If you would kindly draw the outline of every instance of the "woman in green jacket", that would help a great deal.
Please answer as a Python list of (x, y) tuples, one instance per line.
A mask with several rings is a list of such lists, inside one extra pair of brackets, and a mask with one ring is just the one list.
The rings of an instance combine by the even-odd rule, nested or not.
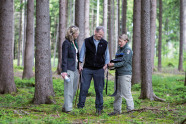
[(117, 94), (115, 95), (114, 106), (114, 112), (113, 112), (108, 115), (114, 115), (119, 114), (123, 111), (121, 111), (122, 101), (122, 97), (124, 97), (126, 101), (127, 107), (127, 111), (130, 111), (134, 109), (134, 105), (133, 98), (131, 92), (131, 86), (132, 68), (132, 58), (133, 52), (129, 46), (128, 45), (128, 38), (126, 34), (122, 34), (124, 35), (120, 35), (118, 41), (119, 47), (115, 57), (115, 59), (121, 60), (119, 62), (113, 63), (109, 63), (108, 66), (111, 67), (115, 67), (116, 71), (117, 89)]

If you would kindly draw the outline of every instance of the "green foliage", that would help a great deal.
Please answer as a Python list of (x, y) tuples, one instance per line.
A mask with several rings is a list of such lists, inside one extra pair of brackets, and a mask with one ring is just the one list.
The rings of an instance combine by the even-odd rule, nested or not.
[[(163, 11), (162, 14), (162, 56), (163, 60), (165, 56), (165, 58), (177, 58), (174, 60), (178, 61), (179, 49), (180, 31), (180, 1), (178, 0), (162, 0)], [(159, 2), (157, 2), (157, 10), (156, 31), (156, 50), (158, 50), (157, 47), (158, 49), (159, 31), (159, 20), (158, 22), (159, 16)], [(155, 53), (158, 54), (158, 52)], [(186, 59), (185, 56), (184, 59)], [(174, 66), (176, 66), (175, 64)]]
[(17, 77), (15, 77), (15, 82), (17, 87), (19, 88), (23, 88), (26, 87), (24, 88), (30, 87), (34, 87), (35, 85), (35, 79), (34, 78), (28, 79), (30, 80), (26, 79), (21, 79)]
[[(163, 70), (169, 69), (170, 70), (178, 70), (177, 67), (178, 69), (179, 58), (178, 53), (176, 56), (168, 57), (163, 57), (162, 60), (162, 66)], [(185, 71), (186, 67), (186, 53), (185, 51), (183, 58), (184, 58), (183, 64), (183, 68)], [(155, 67), (159, 66), (158, 65), (158, 57), (155, 57), (154, 60), (155, 60), (154, 63)]]
[(63, 96), (64, 94), (64, 81), (61, 79), (53, 79), (53, 86), (55, 90), (54, 91), (57, 96)]
[[(134, 99), (135, 109), (149, 108), (158, 109), (154, 110), (136, 111), (132, 113), (123, 113), (121, 115), (109, 117), (107, 114), (113, 111), (113, 107), (114, 97), (107, 97), (104, 90), (104, 108), (103, 115), (99, 116), (95, 114), (95, 94), (93, 82), (91, 84), (89, 91), (89, 96), (87, 96), (85, 108), (79, 109), (74, 105), (73, 111), (69, 113), (65, 113), (61, 112), (62, 106), (64, 102), (63, 93), (64, 95), (64, 89), (63, 80), (60, 78), (53, 78), (53, 88), (54, 86), (56, 104), (47, 104), (35, 105), (31, 102), (34, 96), (34, 78), (30, 79), (31, 80), (23, 79), (23, 80), (17, 77), (14, 78), (18, 91), (17, 93), (0, 95), (0, 123), (4, 124), (9, 123), (16, 123), (14, 124), (23, 123), (49, 123), (53, 124), (60, 123), (118, 123), (165, 123), (180, 123), (185, 117), (185, 111), (186, 107), (184, 103), (186, 102), (186, 92), (185, 88), (183, 84), (184, 76), (182, 75), (172, 75), (163, 73), (161, 74), (157, 74), (152, 77), (153, 88), (154, 92), (157, 96), (166, 100), (165, 102), (151, 101), (147, 99), (143, 100), (138, 98), (140, 94), (141, 87), (139, 83), (132, 86), (132, 94)], [(109, 80), (108, 91), (108, 95), (113, 93), (114, 82)], [(126, 102), (123, 98), (122, 111), (126, 112)]]
[(16, 66), (15, 64), (14, 68), (17, 70), (23, 70), (24, 67), (22, 66)]

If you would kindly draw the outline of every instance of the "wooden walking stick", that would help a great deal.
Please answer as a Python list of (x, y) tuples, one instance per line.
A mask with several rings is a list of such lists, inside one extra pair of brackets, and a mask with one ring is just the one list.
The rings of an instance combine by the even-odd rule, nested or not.
[(80, 74), (78, 84), (77, 90), (76, 93), (76, 97), (74, 106), (76, 106), (77, 99), (79, 87), (80, 87), (81, 77), (81, 72)]

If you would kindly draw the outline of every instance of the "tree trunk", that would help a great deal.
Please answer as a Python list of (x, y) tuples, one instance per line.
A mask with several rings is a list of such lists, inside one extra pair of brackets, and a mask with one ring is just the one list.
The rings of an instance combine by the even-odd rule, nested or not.
[(141, 81), (141, 0), (134, 0), (134, 5), (133, 10), (134, 14), (133, 15), (133, 47), (132, 45), (133, 49), (133, 50), (132, 71), (133, 76), (132, 77), (132, 84), (140, 83)]
[(33, 68), (33, 55), (34, 57), (33, 52), (34, 48), (33, 47), (34, 41), (33, 37), (34, 39), (34, 0), (28, 0), (27, 5), (27, 19), (26, 34), (26, 41), (25, 52), (24, 56), (25, 54), (24, 61), (25, 63), (24, 64), (23, 77), (21, 78), (25, 78), (30, 79), (33, 75), (32, 66)]
[(16, 86), (14, 81), (13, 64), (13, 57), (12, 53), (13, 49), (12, 50), (13, 36), (13, 7), (14, 3), (13, 0), (1, 0), (0, 9), (0, 15), (1, 19), (0, 20), (0, 94), (16, 92)]
[(77, 0), (73, 0), (73, 25), (75, 25), (75, 1)]
[(162, 0), (159, 0), (159, 36), (158, 49), (158, 71), (161, 71), (162, 67), (161, 62), (161, 56), (162, 42)]
[(59, 24), (58, 22), (57, 26), (56, 39), (54, 51), (53, 63), (53, 67), (55, 67), (55, 63), (56, 53), (57, 46), (59, 37)]
[(151, 9), (150, 13), (151, 11), (150, 18), (151, 23), (150, 21), (151, 27), (150, 26), (151, 31), (151, 57), (152, 69), (152, 73), (154, 69), (154, 57), (155, 45), (155, 41), (156, 27), (156, 0), (151, 0)]
[(78, 28), (79, 26), (80, 33), (78, 39), (78, 46), (80, 50), (84, 41), (85, 35), (84, 29), (85, 31), (84, 19), (85, 21), (84, 15), (85, 11), (84, 13), (85, 9), (84, 10), (85, 5), (84, 7), (85, 0), (76, 0), (75, 7), (75, 24)]
[(120, 0), (118, 0), (118, 34), (119, 36), (121, 31), (120, 26)]
[(186, 86), (186, 70), (185, 73), (185, 81), (184, 86)]
[(22, 36), (22, 0), (20, 0), (20, 14), (19, 27), (19, 36), (18, 47), (17, 60), (17, 66), (20, 66), (20, 62), (21, 50)]
[(89, 23), (89, 12), (90, 0), (85, 0), (85, 38), (86, 38), (90, 36)]
[(118, 32), (116, 32), (116, 26), (115, 28), (116, 23), (115, 25), (116, 20), (115, 7), (115, 0), (112, 0), (112, 6), (111, 4), (112, 10), (112, 16), (113, 14), (112, 18), (113, 30), (113, 39), (112, 43), (113, 41), (112, 46), (113, 48), (112, 57), (115, 57), (116, 50), (115, 46), (116, 48), (116, 36)]
[(122, 34), (126, 34), (127, 32), (126, 24), (127, 16), (127, 0), (122, 0)]
[(183, 43), (184, 37), (183, 33), (184, 31), (184, 27), (183, 29), (184, 23), (183, 24), (184, 20), (184, 15), (183, 17), (184, 12), (183, 11), (184, 7), (183, 2), (185, 0), (180, 0), (180, 39), (179, 54), (179, 62), (178, 69), (179, 71), (183, 71)]
[(54, 103), (53, 99), (52, 98), (54, 95), (52, 80), (51, 61), (51, 57), (50, 38), (50, 29), (49, 10), (49, 0), (45, 0), (45, 1), (38, 0), (36, 3), (36, 46), (35, 69), (35, 89), (34, 100), (34, 104), (37, 104)]
[(14, 13), (15, 7), (13, 5), (13, 30), (12, 28), (13, 32), (12, 47), (12, 57), (14, 60), (14, 53), (15, 55), (14, 50), (14, 46), (15, 40), (14, 42), (15, 38), (15, 15), (14, 17), (15, 11)]
[(108, 9), (108, 0), (104, 0), (104, 5), (103, 10), (104, 8), (103, 12), (104, 10), (103, 15), (103, 23), (105, 31), (104, 32), (104, 39), (107, 40), (107, 23)]
[(186, 52), (186, 0), (183, 0), (183, 19), (184, 17), (183, 22), (183, 40), (184, 48), (184, 52)]
[(59, 3), (60, 7), (59, 12), (59, 39), (58, 54), (58, 64), (57, 73), (60, 74), (62, 70), (61, 68), (62, 60), (62, 44), (65, 39), (66, 27), (66, 15), (65, 17), (66, 13), (66, 4), (67, 0), (60, 0)]
[(119, 28), (118, 30), (119, 25), (118, 27), (119, 22), (118, 24), (119, 21), (118, 20), (119, 13), (118, 15), (119, 11), (118, 13), (119, 8), (118, 10), (119, 6), (119, 0), (116, 0), (116, 7), (115, 12), (116, 10), (115, 14), (115, 18), (116, 16), (115, 21), (115, 43), (114, 47), (115, 45), (114, 54), (117, 52), (118, 44), (118, 40), (119, 30), (118, 32)]
[(142, 77), (141, 90), (141, 94), (140, 98), (144, 99), (147, 98), (151, 100), (154, 100), (153, 96), (152, 81), (152, 73), (151, 68), (152, 70), (151, 61), (151, 50), (150, 33), (150, 0), (142, 0), (141, 3), (141, 56), (142, 62), (141, 60)]
[(97, 0), (97, 14), (96, 21), (97, 19), (96, 23), (96, 26), (99, 26), (99, 0)]
[(94, 33), (94, 29), (95, 25), (94, 27), (95, 23), (94, 25), (95, 21), (94, 22), (95, 18), (94, 14), (95, 15), (94, 13), (94, 9), (92, 9), (92, 15), (91, 13), (92, 17), (91, 15), (92, 22), (91, 24), (91, 28), (90, 32), (91, 30), (91, 35), (95, 34)]
[[(68, 17), (69, 19), (68, 10), (68, 3), (69, 5), (68, 0), (65, 0), (66, 14), (65, 12), (66, 20), (65, 24), (66, 26), (66, 30), (69, 26), (68, 25)], [(70, 25), (71, 27), (71, 24)]]
[(108, 35), (109, 35), (108, 39), (109, 47), (110, 58), (112, 61), (113, 55), (113, 29), (114, 31), (113, 25), (114, 27), (113, 22), (113, 18), (114, 14), (113, 16), (112, 13), (113, 9), (112, 11), (112, 4), (113, 6), (112, 2), (114, 1), (110, 0), (108, 2)]
[(33, 62), (32, 66), (35, 66), (35, 61), (34, 63), (35, 55), (35, 20), (36, 20), (34, 16), (34, 20), (33, 24), (34, 22), (33, 27), (34, 31), (33, 32), (33, 53), (32, 51), (33, 55), (33, 59), (32, 57), (33, 60)]
[(141, 3), (141, 64), (142, 78), (141, 89), (141, 93), (139, 98), (144, 99), (157, 100), (162, 101), (166, 101), (163, 99), (159, 98), (153, 93), (152, 84), (152, 73), (151, 56), (151, 45), (150, 23), (150, 0), (142, 0)]
[(25, 67), (24, 66), (24, 58), (25, 48), (26, 36), (26, 32), (25, 34), (26, 30), (25, 32), (26, 28), (26, 17), (27, 13), (26, 15), (27, 10), (26, 5), (27, 1), (25, 0), (24, 0), (23, 13), (23, 28), (21, 29), (23, 29), (22, 33), (23, 31), (22, 44), (22, 61), (21, 66)]

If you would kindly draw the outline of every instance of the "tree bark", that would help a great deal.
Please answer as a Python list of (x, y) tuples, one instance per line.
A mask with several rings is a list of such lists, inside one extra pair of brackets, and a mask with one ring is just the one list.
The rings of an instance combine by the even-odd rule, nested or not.
[(15, 38), (15, 34), (14, 36), (15, 32), (15, 15), (14, 17), (15, 11), (14, 13), (15, 7), (13, 5), (13, 33), (12, 46), (12, 57), (14, 60), (14, 53), (15, 55), (14, 50), (14, 46), (15, 40), (14, 42)]
[(104, 5), (103, 10), (104, 8), (103, 12), (104, 10), (103, 15), (103, 23), (105, 31), (104, 32), (104, 39), (107, 40), (107, 23), (108, 9), (108, 0), (104, 0)]
[(112, 6), (111, 4), (112, 8), (112, 16), (113, 14), (112, 18), (113, 22), (112, 20), (113, 28), (113, 39), (112, 43), (113, 41), (112, 46), (113, 48), (112, 57), (115, 57), (116, 49), (116, 36), (118, 32), (117, 30), (116, 32), (116, 23), (115, 25), (116, 21), (115, 6), (115, 0), (112, 0)]
[(120, 26), (121, 28), (120, 23), (120, 0), (118, 0), (118, 35), (120, 35), (121, 30)]
[(152, 72), (151, 67), (152, 69), (151, 62), (151, 50), (150, 33), (150, 0), (142, 0), (141, 3), (141, 61), (142, 77), (141, 90), (141, 94), (140, 98), (144, 99), (147, 98), (151, 100), (154, 100), (153, 96), (152, 81)]
[(151, 0), (151, 9), (150, 13), (151, 11), (150, 18), (151, 23), (150, 21), (151, 24), (150, 26), (152, 27), (150, 27), (151, 33), (151, 57), (152, 69), (152, 73), (154, 69), (154, 58), (155, 46), (155, 42), (156, 28), (156, 0)]
[(66, 27), (66, 15), (65, 17), (66, 13), (66, 4), (67, 0), (60, 0), (59, 3), (60, 7), (59, 12), (59, 39), (58, 54), (58, 62), (57, 73), (60, 74), (62, 70), (61, 66), (62, 60), (62, 44), (65, 39)]
[(26, 30), (26, 19), (27, 13), (26, 15), (27, 10), (26, 5), (27, 1), (26, 0), (22, 1), (24, 2), (23, 11), (23, 15), (22, 13), (23, 17), (23, 28), (21, 29), (23, 29), (22, 33), (23, 31), (22, 44), (22, 61), (21, 66), (24, 66), (24, 55), (25, 51), (26, 37), (26, 32), (25, 34)]
[(186, 86), (186, 70), (185, 73), (185, 81), (184, 86)]
[(113, 11), (112, 7), (113, 3), (112, 5), (113, 0), (109, 0), (108, 3), (108, 35), (109, 35), (108, 39), (109, 47), (110, 58), (112, 61), (113, 55), (113, 29), (114, 31), (113, 25), (114, 27), (113, 22), (113, 16), (115, 16), (111, 14), (113, 14), (112, 10)]
[(52, 80), (51, 61), (51, 57), (50, 38), (50, 29), (49, 10), (49, 0), (38, 0), (36, 3), (36, 46), (35, 69), (35, 89), (34, 100), (34, 104), (37, 104), (54, 103), (54, 100), (52, 99), (54, 95)]
[(32, 69), (33, 65), (33, 55), (34, 57), (33, 53), (34, 47), (33, 49), (34, 39), (34, 0), (28, 0), (27, 5), (27, 19), (26, 34), (26, 42), (25, 51), (24, 64), (23, 77), (21, 78), (25, 78), (30, 79), (32, 76), (33, 78), (33, 73)]
[[(68, 22), (69, 15), (68, 14), (68, 3), (69, 5), (68, 0), (65, 0), (65, 7), (66, 11), (65, 16), (66, 16), (66, 20), (65, 25), (66, 23), (66, 29), (69, 27)], [(71, 24), (70, 25), (71, 27)]]
[(90, 36), (89, 23), (89, 12), (90, 0), (85, 0), (85, 38), (86, 38)]
[(179, 62), (178, 69), (179, 71), (183, 71), (183, 48), (184, 34), (183, 35), (184, 30), (183, 25), (184, 27), (184, 18), (183, 14), (184, 16), (183, 8), (184, 10), (184, 6), (183, 1), (185, 0), (180, 0), (180, 39), (179, 54)]
[(144, 99), (157, 100), (161, 101), (165, 101), (165, 100), (158, 97), (153, 93), (152, 84), (152, 73), (151, 56), (151, 45), (150, 23), (150, 0), (142, 0), (141, 3), (141, 64), (142, 78), (141, 89), (141, 93), (139, 98)]
[(73, 25), (75, 25), (75, 1), (77, 0), (73, 0)]
[(158, 71), (161, 71), (162, 67), (161, 59), (161, 55), (162, 43), (162, 0), (159, 0), (159, 36), (158, 49)]
[(12, 53), (13, 49), (12, 50), (13, 36), (13, 7), (14, 3), (13, 0), (1, 0), (0, 9), (0, 15), (1, 19), (0, 20), (0, 94), (16, 92), (16, 86), (14, 81), (13, 64), (13, 57)]
[(55, 43), (54, 52), (53, 63), (53, 67), (55, 67), (55, 63), (56, 53), (57, 46), (59, 37), (59, 22), (57, 25), (56, 38)]
[(91, 16), (92, 15), (91, 17), (92, 21), (91, 26), (91, 30), (90, 31), (92, 36), (94, 33), (95, 23), (94, 19), (95, 21), (95, 17), (94, 8), (91, 10), (92, 12)]
[(85, 5), (84, 7), (85, 0), (76, 0), (75, 7), (75, 24), (78, 28), (79, 26), (80, 33), (78, 39), (78, 46), (80, 50), (84, 41), (85, 35), (84, 28), (85, 30), (84, 19), (85, 21), (84, 15), (85, 11), (84, 13), (85, 8), (84, 10)]
[(115, 43), (114, 47), (115, 45), (114, 49), (115, 47), (114, 51), (114, 55), (117, 51), (118, 45), (118, 39), (119, 31), (117, 30), (119, 30), (118, 26), (119, 28), (118, 24), (119, 25), (118, 21), (119, 22), (118, 20), (119, 16), (118, 12), (119, 14), (118, 9), (119, 11), (118, 7), (119, 9), (119, 0), (116, 0), (116, 7), (115, 12), (116, 10), (115, 15)]
[(18, 47), (17, 60), (17, 66), (20, 66), (20, 62), (21, 50), (22, 36), (22, 5), (21, 7), (22, 3), (22, 0), (20, 0), (20, 14), (19, 27), (19, 36)]
[(127, 0), (122, 0), (122, 34), (126, 34), (127, 32), (126, 24), (127, 16)]
[(132, 84), (136, 84), (141, 82), (141, 0), (134, 0), (134, 4), (133, 11), (134, 12), (133, 17), (133, 47), (132, 45), (133, 49), (133, 50), (132, 71), (133, 76), (132, 77)]
[(186, 1), (184, 0), (183, 1), (183, 19), (184, 17), (183, 22), (183, 38), (184, 50), (184, 54), (186, 51)]
[(97, 12), (96, 21), (97, 19), (96, 23), (96, 27), (99, 26), (99, 0), (97, 0)]

